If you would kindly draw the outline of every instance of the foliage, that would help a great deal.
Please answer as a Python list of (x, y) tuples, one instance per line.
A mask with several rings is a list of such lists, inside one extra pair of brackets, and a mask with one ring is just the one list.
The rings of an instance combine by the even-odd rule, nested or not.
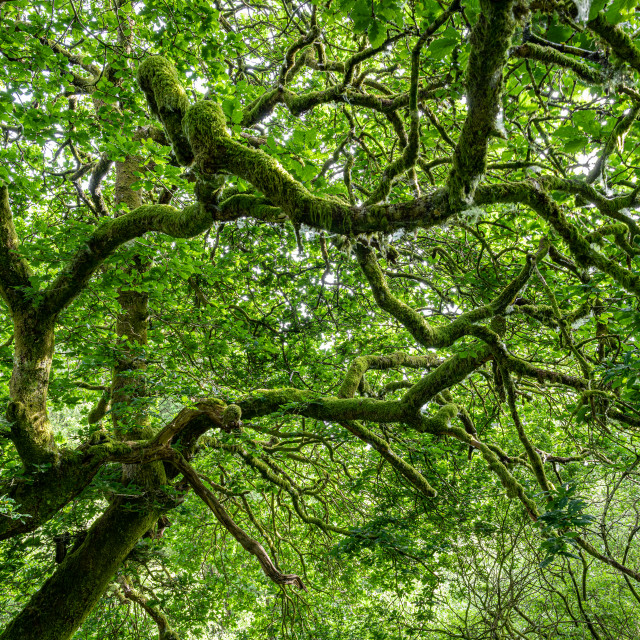
[(249, 639), (638, 638), (640, 409), (639, 302), (640, 17), (630, 0), (579, 2), (492, 0), (344, 0), (300, 3), (221, 0), (0, 0), (0, 400), (6, 413), (0, 422), (0, 640), (87, 638)]

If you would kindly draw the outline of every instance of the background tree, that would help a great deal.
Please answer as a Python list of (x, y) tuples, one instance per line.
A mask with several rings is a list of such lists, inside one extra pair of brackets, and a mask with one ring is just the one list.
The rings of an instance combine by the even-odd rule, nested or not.
[(130, 0), (39, 2), (0, 0), (0, 123), (3, 139), (0, 196), (0, 391), (7, 408), (1, 427), (0, 519), (3, 640), (86, 638), (408, 638), (637, 638), (639, 631), (638, 475), (639, 377), (638, 171), (640, 47), (636, 4), (627, 0), (584, 2), (374, 2), (354, 0), (316, 4)]

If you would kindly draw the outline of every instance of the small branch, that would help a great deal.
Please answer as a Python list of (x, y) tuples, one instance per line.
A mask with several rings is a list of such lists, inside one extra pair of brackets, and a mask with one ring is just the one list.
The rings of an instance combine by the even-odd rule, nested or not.
[(157, 625), (159, 634), (159, 640), (181, 640), (176, 632), (172, 630), (165, 614), (156, 608), (151, 606), (146, 598), (131, 586), (127, 579), (123, 576), (119, 576), (118, 582), (122, 588), (125, 597), (131, 601), (139, 605)]
[(256, 557), (265, 575), (278, 585), (294, 585), (303, 590), (307, 591), (300, 577), (294, 574), (283, 574), (276, 567), (260, 543), (249, 536), (238, 526), (214, 495), (201, 481), (194, 469), (189, 465), (179, 453), (175, 452), (171, 459), (172, 464), (180, 471), (196, 493), (210, 509), (224, 527), (240, 544), (244, 549)]

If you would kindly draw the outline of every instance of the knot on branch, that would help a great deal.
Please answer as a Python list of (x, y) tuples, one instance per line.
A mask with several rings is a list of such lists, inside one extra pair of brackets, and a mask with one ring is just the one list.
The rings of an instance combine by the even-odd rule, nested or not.
[(17, 423), (19, 424), (27, 420), (27, 413), (25, 405), (18, 401), (13, 402), (9, 402), (7, 407), (6, 414), (7, 420), (11, 423)]
[(222, 418), (222, 429), (228, 433), (229, 433), (233, 430), (239, 430), (242, 424), (241, 420), (242, 412), (240, 406), (234, 404), (230, 404), (224, 410)]

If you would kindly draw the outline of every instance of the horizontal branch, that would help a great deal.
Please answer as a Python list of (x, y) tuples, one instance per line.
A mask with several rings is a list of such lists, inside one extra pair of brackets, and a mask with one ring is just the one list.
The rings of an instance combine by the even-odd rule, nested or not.
[(512, 57), (536, 60), (548, 64), (556, 65), (571, 71), (588, 84), (601, 84), (605, 82), (607, 78), (600, 70), (589, 66), (588, 64), (564, 54), (551, 47), (538, 45), (531, 42), (510, 49), (510, 54)]
[(79, 294), (98, 267), (120, 246), (126, 242), (150, 232), (160, 232), (175, 238), (189, 238), (202, 233), (209, 228), (215, 219), (215, 208), (198, 203), (182, 210), (166, 205), (143, 205), (129, 213), (100, 224), (45, 292), (40, 306), (46, 312), (54, 316), (63, 309)]
[(352, 398), (360, 385), (364, 375), (369, 369), (382, 370), (401, 367), (406, 367), (420, 369), (435, 366), (441, 362), (433, 355), (416, 356), (397, 352), (386, 356), (359, 356), (353, 360), (338, 393), (338, 397), (343, 398)]

